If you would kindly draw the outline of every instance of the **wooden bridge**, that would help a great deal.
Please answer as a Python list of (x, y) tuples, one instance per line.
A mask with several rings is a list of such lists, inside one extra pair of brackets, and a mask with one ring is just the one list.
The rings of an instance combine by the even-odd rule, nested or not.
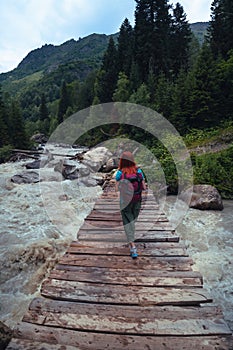
[(136, 234), (139, 258), (134, 260), (130, 257), (120, 216), (118, 200), (110, 185), (98, 200), (93, 210), (87, 217), (78, 234), (78, 240), (73, 242), (66, 253), (43, 283), (41, 289), (41, 296), (32, 301), (22, 321), (17, 327), (14, 337), (6, 350), (85, 350), (125, 350), (228, 350), (233, 349), (232, 335), (219, 308), (211, 305), (212, 299), (203, 287), (203, 278), (199, 273), (192, 270), (192, 260), (165, 216), (150, 195), (144, 198), (141, 212), (136, 227)]

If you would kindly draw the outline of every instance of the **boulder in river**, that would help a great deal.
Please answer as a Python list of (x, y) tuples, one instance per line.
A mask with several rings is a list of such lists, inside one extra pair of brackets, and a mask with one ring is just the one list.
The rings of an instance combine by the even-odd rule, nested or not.
[(38, 183), (40, 181), (39, 178), (39, 174), (36, 172), (30, 171), (26, 172), (26, 171), (19, 174), (12, 176), (11, 181), (18, 184), (23, 184)]
[(190, 190), (191, 192), (192, 190), (191, 199), (189, 206), (191, 208), (202, 210), (223, 210), (223, 204), (222, 199), (217, 189), (214, 187), (210, 185), (194, 185), (191, 189), (187, 190), (181, 197), (181, 199), (186, 200), (190, 194)]
[(41, 158), (34, 161), (26, 164), (26, 168), (29, 169), (39, 169), (45, 167), (52, 159), (53, 161), (53, 155), (51, 153), (47, 152), (42, 155)]
[(106, 163), (103, 165), (99, 171), (107, 173), (111, 172), (113, 170), (118, 168), (119, 160), (119, 158), (113, 158), (115, 157), (108, 159)]
[(93, 171), (99, 171), (104, 164), (112, 157), (112, 153), (105, 147), (97, 147), (85, 153), (83, 157), (82, 163), (92, 170)]
[(6, 347), (10, 341), (12, 337), (13, 333), (13, 331), (3, 323), (0, 320), (0, 349), (5, 349)]
[(34, 134), (31, 138), (31, 141), (34, 141), (35, 143), (42, 144), (46, 143), (48, 140), (48, 138), (44, 135), (46, 134), (40, 133), (36, 133), (38, 134)]

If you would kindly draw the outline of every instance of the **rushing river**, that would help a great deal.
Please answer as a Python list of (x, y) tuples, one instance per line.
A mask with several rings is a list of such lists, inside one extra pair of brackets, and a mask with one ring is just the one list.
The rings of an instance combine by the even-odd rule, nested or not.
[[(71, 217), (68, 209), (63, 215), (69, 222), (68, 228), (61, 233), (51, 221), (45, 209), (41, 194), (41, 187), (38, 183), (17, 185), (10, 181), (11, 177), (22, 170), (25, 162), (17, 163), (8, 163), (0, 165), (0, 195), (1, 217), (0, 252), (1, 273), (0, 280), (0, 320), (9, 326), (14, 327), (16, 323), (20, 321), (33, 297), (39, 295), (39, 287), (42, 280), (54, 265), (59, 257), (65, 252), (70, 242), (76, 238), (77, 231), (86, 215), (90, 212), (97, 197), (101, 192), (100, 187), (83, 188), (78, 192), (76, 181), (64, 181), (64, 191), (67, 195), (66, 200), (76, 214)], [(232, 286), (233, 276), (232, 260), (233, 254), (233, 201), (224, 201), (224, 211), (201, 211), (190, 209), (182, 223), (177, 227), (177, 232), (187, 247), (189, 254), (195, 261), (194, 269), (200, 271), (204, 278), (205, 288), (209, 290), (216, 304), (220, 305), (223, 309), (225, 318), (232, 330), (233, 328), (233, 290)], [(167, 212), (171, 210), (174, 201), (174, 197), (167, 197)], [(46, 180), (42, 186), (49, 186)], [(58, 201), (62, 202), (65, 198), (59, 198)]]
[[(194, 209), (189, 209), (187, 214), (180, 225), (176, 229), (177, 234), (181, 237), (181, 241), (186, 245), (189, 255), (194, 259), (194, 263), (193, 269), (199, 271), (204, 278), (204, 286), (210, 293), (215, 304), (221, 306), (224, 313), (224, 317), (232, 331), (233, 329), (233, 201), (223, 201), (224, 207), (224, 211), (202, 211)], [(168, 196), (167, 201), (167, 207), (166, 211), (168, 216), (174, 202), (174, 198)]]
[[(46, 200), (42, 198), (42, 193), (46, 191), (53, 191), (51, 199), (56, 196), (56, 181), (50, 182), (44, 181), (40, 184), (36, 183), (32, 184), (13, 184), (10, 180), (13, 175), (18, 174), (25, 170), (25, 162), (19, 162), (15, 163), (0, 164), (0, 208), (1, 216), (0, 249), (0, 262), (1, 266), (0, 279), (0, 320), (12, 328), (21, 319), (28, 307), (29, 301), (39, 293), (39, 287), (42, 280), (55, 264), (58, 258), (63, 255), (71, 241), (77, 239), (77, 232), (87, 214), (91, 211), (96, 200), (102, 191), (99, 186), (91, 187), (77, 186), (77, 181), (64, 181), (63, 189), (66, 196), (59, 196), (59, 190), (57, 194), (57, 200), (52, 203), (54, 207), (54, 215), (49, 209), (49, 216), (44, 206)], [(51, 218), (56, 220), (56, 222), (51, 222)], [(62, 215), (59, 213), (62, 207)]]

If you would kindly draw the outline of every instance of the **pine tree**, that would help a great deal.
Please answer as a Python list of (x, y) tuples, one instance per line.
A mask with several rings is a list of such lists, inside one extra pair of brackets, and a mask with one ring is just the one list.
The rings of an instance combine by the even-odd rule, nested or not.
[(58, 118), (58, 122), (59, 124), (63, 122), (65, 114), (66, 114), (67, 109), (69, 106), (69, 99), (66, 82), (64, 81), (62, 85), (60, 96), (59, 104), (58, 108), (58, 112), (57, 116)]
[(149, 107), (150, 103), (150, 92), (149, 94), (148, 88), (145, 83), (142, 83), (140, 87), (130, 96), (129, 101), (129, 102), (142, 105), (142, 106)]
[(74, 106), (76, 111), (81, 110), (87, 108), (93, 104), (93, 102), (95, 95), (98, 83), (97, 82), (97, 76), (96, 72), (91, 72), (83, 83), (80, 83), (77, 99), (75, 106)]
[(218, 104), (218, 111), (222, 116), (221, 120), (222, 119), (233, 120), (233, 83), (232, 85), (233, 79), (233, 50), (231, 51), (230, 51), (228, 60), (222, 60), (218, 63), (217, 64), (218, 75), (219, 81), (218, 80), (219, 86), (219, 90), (217, 98)]
[(171, 115), (172, 111), (172, 85), (170, 81), (166, 77), (164, 73), (161, 73), (157, 81), (157, 84), (155, 94), (155, 102), (154, 106), (157, 112), (161, 113), (163, 116), (169, 119)]
[(47, 109), (45, 94), (43, 93), (41, 97), (41, 101), (39, 109), (39, 119), (40, 131), (45, 134), (47, 134), (49, 131), (49, 127), (50, 123), (49, 116), (48, 107)]
[(150, 10), (150, 5), (149, 7), (148, 1), (142, 0), (136, 0), (135, 21), (135, 29), (134, 27), (135, 35), (135, 54), (134, 52), (135, 59), (135, 63), (137, 64), (140, 76), (140, 82), (143, 82), (147, 76), (149, 67), (149, 61), (152, 54), (151, 49), (153, 38), (152, 34), (154, 25), (154, 20), (150, 18), (149, 14)]
[(49, 115), (48, 108), (47, 109), (45, 94), (43, 93), (41, 97), (41, 101), (39, 110), (40, 118), (41, 121), (47, 120)]
[(132, 27), (128, 19), (126, 18), (121, 26), (119, 35), (118, 40), (118, 68), (120, 72), (124, 72), (128, 77), (130, 74), (133, 58), (134, 40), (134, 32)]
[(139, 68), (138, 64), (137, 64), (134, 59), (131, 66), (130, 77), (129, 75), (130, 85), (130, 89), (131, 91), (135, 91), (141, 84), (141, 82)]
[(194, 85), (194, 81), (192, 72), (187, 73), (181, 69), (177, 78), (174, 85), (173, 94), (173, 107), (171, 115), (170, 121), (178, 130), (183, 135), (189, 128), (189, 122), (191, 113), (190, 98)]
[(22, 112), (19, 104), (16, 100), (11, 103), (10, 109), (10, 113), (11, 133), (11, 144), (16, 148), (24, 149), (28, 147), (29, 143), (29, 141), (26, 134), (25, 128), (25, 124), (22, 116)]
[(135, 21), (135, 51), (136, 61), (140, 69), (141, 80), (143, 81), (147, 80), (149, 71), (153, 68), (153, 72), (157, 75), (162, 71), (167, 75), (170, 69), (170, 43), (171, 21), (171, 15), (169, 12), (171, 6), (169, 5), (167, 0), (136, 0)]
[(117, 87), (113, 95), (113, 101), (116, 102), (126, 102), (128, 99), (130, 94), (129, 89), (129, 80), (127, 76), (122, 72), (120, 72), (119, 75), (117, 83)]
[(216, 57), (220, 54), (226, 60), (228, 53), (233, 47), (233, 33), (232, 29), (233, 19), (233, 4), (232, 0), (214, 0), (211, 7), (211, 19), (208, 34), (209, 39), (214, 56)]
[(171, 35), (170, 45), (171, 53), (171, 60), (172, 72), (175, 77), (177, 76), (181, 68), (187, 71), (189, 62), (189, 54), (190, 46), (192, 38), (191, 28), (186, 19), (186, 14), (185, 14), (182, 6), (178, 2), (173, 10), (172, 30)]
[(1, 84), (0, 87), (0, 147), (2, 147), (10, 143), (9, 132), (7, 122), (7, 113), (4, 102), (3, 103), (2, 95)]
[(218, 90), (217, 77), (216, 66), (216, 62), (215, 62), (209, 46), (205, 44), (202, 49), (194, 71), (195, 82), (190, 99), (191, 106), (192, 110), (192, 114), (190, 118), (190, 126), (194, 128), (203, 128), (219, 124), (219, 119), (220, 117), (217, 112), (217, 97), (219, 92)]
[(96, 87), (96, 90), (98, 94), (97, 97), (98, 97), (100, 102), (103, 103), (111, 102), (114, 91), (115, 91), (118, 77), (118, 56), (116, 47), (114, 41), (112, 37), (110, 37), (107, 50), (106, 51), (103, 58), (102, 65), (98, 75), (97, 80), (98, 87)]

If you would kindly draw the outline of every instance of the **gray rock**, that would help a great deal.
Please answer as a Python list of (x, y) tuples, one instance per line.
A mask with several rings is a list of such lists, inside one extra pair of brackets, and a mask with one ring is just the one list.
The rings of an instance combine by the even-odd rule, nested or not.
[(189, 206), (191, 208), (193, 208), (201, 210), (223, 210), (223, 204), (222, 199), (219, 193), (216, 188), (210, 185), (194, 185), (192, 189), (187, 190), (180, 198), (183, 200), (187, 202), (187, 199), (191, 191), (191, 200)]
[(89, 151), (84, 154), (82, 163), (86, 165), (86, 167), (91, 169), (93, 171), (97, 171), (112, 157), (112, 153), (105, 147), (98, 147)]
[(36, 160), (32, 162), (26, 164), (26, 168), (29, 169), (39, 169), (40, 167), (40, 162), (41, 164), (40, 160)]
[(77, 183), (78, 185), (83, 186), (89, 187), (93, 187), (97, 186), (97, 181), (95, 179), (88, 177), (84, 177), (80, 179), (79, 179)]
[(79, 173), (81, 177), (85, 177), (89, 175), (90, 175), (90, 169), (88, 169), (88, 168), (84, 166), (79, 168)]
[(13, 183), (22, 184), (24, 183), (25, 184), (35, 183), (39, 182), (39, 174), (36, 172), (32, 172), (32, 171), (30, 172), (24, 172), (20, 174), (14, 175), (11, 179), (11, 180)]
[(113, 170), (118, 168), (119, 159), (117, 158), (111, 158), (101, 167), (100, 171), (107, 173), (112, 171)]
[(3, 323), (0, 320), (0, 349), (5, 349), (10, 341), (13, 335), (13, 331)]
[(53, 155), (51, 153), (47, 152), (47, 154), (43, 154), (40, 159), (34, 161), (26, 164), (26, 168), (29, 169), (39, 169), (46, 166), (52, 159), (53, 161)]
[(43, 144), (47, 142), (48, 138), (42, 133), (40, 133), (33, 135), (31, 138), (31, 140), (39, 144)]

